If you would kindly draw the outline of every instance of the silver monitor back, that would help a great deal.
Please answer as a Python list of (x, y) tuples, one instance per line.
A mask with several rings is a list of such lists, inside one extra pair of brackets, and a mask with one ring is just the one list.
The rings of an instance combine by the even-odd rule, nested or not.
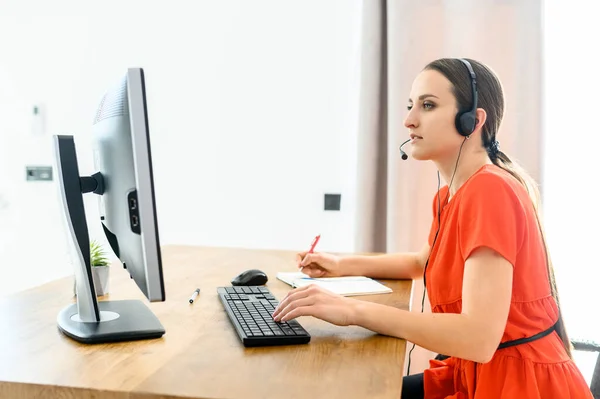
[(153, 178), (144, 73), (141, 68), (130, 68), (122, 79), (104, 95), (94, 119), (93, 128), (94, 161), (95, 169), (103, 175), (105, 185), (103, 195), (99, 197), (99, 209), (104, 231), (113, 250), (122, 262), (140, 289), (150, 301), (164, 301), (165, 297)]
[(57, 320), (59, 331), (82, 343), (96, 343), (161, 338), (166, 330), (151, 310), (138, 300), (97, 300), (92, 275), (88, 229), (82, 194), (93, 193), (99, 196), (101, 222), (109, 244), (145, 296), (152, 302), (165, 300), (165, 294), (154, 190), (146, 100), (144, 73), (140, 68), (128, 69), (126, 76), (103, 97), (93, 124), (94, 159), (97, 172), (90, 176), (79, 176), (77, 153), (73, 136), (55, 135), (54, 140), (60, 198), (67, 228), (67, 238), (76, 252), (75, 265), (77, 303), (68, 305), (60, 311)]

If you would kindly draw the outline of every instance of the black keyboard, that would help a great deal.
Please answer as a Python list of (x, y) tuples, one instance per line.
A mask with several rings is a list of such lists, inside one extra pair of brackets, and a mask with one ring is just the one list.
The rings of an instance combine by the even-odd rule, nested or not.
[(287, 322), (275, 322), (271, 316), (278, 302), (266, 286), (232, 286), (217, 288), (218, 295), (232, 324), (245, 347), (305, 344), (309, 342), (311, 337), (305, 329), (294, 319)]

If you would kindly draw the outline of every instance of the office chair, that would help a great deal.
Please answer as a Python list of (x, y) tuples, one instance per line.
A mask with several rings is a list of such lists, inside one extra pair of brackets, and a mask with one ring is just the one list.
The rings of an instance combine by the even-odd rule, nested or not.
[(600, 344), (595, 342), (581, 339), (571, 339), (574, 350), (590, 352), (597, 352), (598, 356), (593, 374), (591, 381), (590, 388), (595, 399), (600, 399)]

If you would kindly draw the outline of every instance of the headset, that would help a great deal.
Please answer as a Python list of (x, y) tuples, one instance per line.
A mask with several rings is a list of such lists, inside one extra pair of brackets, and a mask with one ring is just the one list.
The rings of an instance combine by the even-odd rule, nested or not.
[[(476, 125), (476, 114), (478, 98), (476, 75), (469, 61), (465, 59), (458, 59), (467, 67), (469, 74), (469, 78), (471, 82), (472, 101), (472, 105), (470, 109), (464, 109), (458, 112), (455, 118), (456, 131), (465, 138), (460, 148), (453, 174), (448, 187), (448, 196), (457, 169), (463, 145), (473, 132)], [(440, 186), (440, 175), (438, 170), (438, 205), (437, 210), (438, 224), (436, 233), (433, 240), (429, 255), (425, 263), (423, 275), (424, 288), (423, 293), (421, 314), (424, 309), (424, 303), (426, 291), (426, 272), (429, 262), (430, 257), (433, 251), (441, 225), (441, 202), (439, 194)], [(401, 148), (411, 140), (407, 140), (401, 144), (400, 149), (403, 161), (408, 158), (407, 154)], [(411, 354), (415, 347), (415, 343), (410, 350), (407, 369), (407, 375), (410, 375)]]
[(469, 71), (471, 83), (472, 101), (472, 108), (467, 110), (457, 113), (455, 122), (457, 131), (463, 136), (468, 137), (474, 131), (476, 124), (476, 114), (478, 99), (477, 82), (475, 73), (469, 61), (462, 59), (458, 59), (465, 64)]

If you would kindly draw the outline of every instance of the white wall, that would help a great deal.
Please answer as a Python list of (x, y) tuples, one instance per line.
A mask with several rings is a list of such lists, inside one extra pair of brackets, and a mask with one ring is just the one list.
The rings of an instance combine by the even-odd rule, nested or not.
[(545, 68), (546, 102), (545, 128), (547, 133), (543, 183), (547, 234), (557, 276), (563, 311), (572, 335), (597, 340), (600, 335), (600, 320), (596, 317), (595, 306), (589, 301), (593, 292), (597, 292), (600, 279), (600, 270), (596, 250), (598, 246), (600, 218), (597, 182), (598, 170), (597, 162), (600, 143), (597, 118), (598, 96), (600, 89), (600, 76), (597, 71), (598, 47), (594, 41), (600, 34), (597, 17), (600, 12), (600, 4), (578, 0), (569, 3), (555, 2), (545, 2), (546, 64)]
[[(600, 271), (596, 249), (598, 245), (600, 219), (597, 183), (598, 170), (597, 163), (600, 140), (597, 125), (597, 95), (600, 91), (600, 77), (595, 69), (599, 52), (595, 39), (600, 33), (596, 17), (600, 11), (600, 4), (583, 0), (567, 2), (545, 2), (545, 50), (546, 60), (545, 83), (546, 87), (545, 126), (547, 137), (544, 149), (545, 155), (543, 186), (547, 236), (555, 270), (561, 301), (561, 307), (571, 338), (597, 340), (600, 335), (600, 322), (596, 312), (598, 284), (600, 280)], [(593, 352), (576, 352), (573, 356), (587, 382), (590, 383), (598, 355)]]
[[(0, 257), (4, 270), (16, 270), (35, 280), (1, 281), (0, 291), (13, 290), (25, 283), (32, 284), (72, 272), (67, 260), (55, 185), (25, 182), (25, 164), (52, 164), (51, 134), (76, 134), (81, 173), (93, 173), (89, 138), (92, 118), (103, 92), (131, 66), (142, 66), (146, 72), (152, 145), (162, 243), (293, 249), (305, 249), (317, 233), (322, 233), (321, 251), (352, 251), (354, 247), (354, 207), (360, 18), (360, 0), (342, 0), (323, 2), (315, 0), (283, 4), (277, 0), (231, 1), (154, 3), (145, 1), (109, 2), (86, 9), (78, 2), (1, 3), (0, 14), (0, 161), (0, 197), (7, 206), (0, 210)], [(32, 137), (30, 109), (37, 101), (47, 108), (47, 136)], [(342, 212), (323, 212), (323, 193), (342, 193)], [(102, 239), (93, 194), (85, 195), (91, 222), (92, 237)]]

